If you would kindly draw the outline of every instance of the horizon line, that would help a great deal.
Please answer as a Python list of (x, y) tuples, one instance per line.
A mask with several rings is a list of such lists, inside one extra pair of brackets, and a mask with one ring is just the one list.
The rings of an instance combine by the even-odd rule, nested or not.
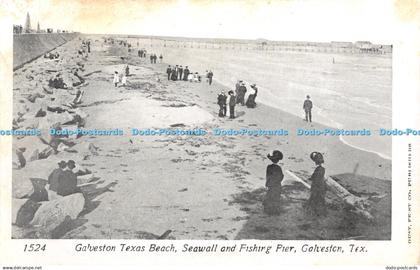
[(187, 39), (194, 40), (192, 39), (205, 40), (214, 40), (237, 41), (259, 41), (274, 42), (272, 43), (281, 42), (304, 43), (304, 42), (309, 43), (325, 44), (340, 43), (350, 43), (354, 45), (359, 42), (368, 42), (373, 45), (392, 46), (391, 42), (387, 44), (383, 43), (375, 43), (369, 40), (359, 40), (349, 41), (339, 40), (319, 41), (297, 40), (276, 40), (264, 38), (263, 37), (250, 39), (251, 38), (234, 38), (212, 37), (202, 37), (180, 36), (154, 35), (140, 34), (124, 34), (108, 33), (110, 34), (102, 33), (89, 33), (77, 32), (85, 35), (108, 35), (121, 36), (134, 37), (145, 38), (168, 39)]

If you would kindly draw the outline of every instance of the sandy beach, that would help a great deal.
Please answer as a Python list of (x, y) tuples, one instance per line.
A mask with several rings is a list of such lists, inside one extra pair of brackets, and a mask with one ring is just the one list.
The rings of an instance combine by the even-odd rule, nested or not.
[[(168, 239), (372, 239), (379, 240), (391, 238), (391, 192), (392, 162), (377, 155), (348, 146), (337, 137), (294, 136), (297, 128), (326, 128), (317, 122), (309, 124), (293, 114), (259, 103), (255, 109), (237, 106), (237, 119), (218, 118), (217, 93), (230, 88), (217, 82), (213, 84), (168, 81), (165, 72), (167, 65), (184, 64), (181, 58), (175, 63), (150, 64), (149, 58), (139, 58), (135, 49), (128, 53), (126, 46), (104, 43), (101, 35), (81, 36), (92, 41), (92, 51), (86, 60), (78, 59), (74, 48), (82, 42), (78, 37), (56, 49), (63, 60), (55, 61), (39, 58), (14, 72), (14, 114), (20, 128), (42, 125), (29, 116), (37, 113), (40, 107), (67, 102), (73, 98), (76, 89), (84, 89), (83, 101), (78, 107), (86, 117), (85, 129), (124, 129), (124, 136), (83, 136), (73, 140), (74, 144), (46, 158), (27, 162), (25, 168), (13, 168), (13, 190), (24, 184), (33, 174), (46, 179), (59, 160), (73, 159), (81, 170), (88, 169), (93, 176), (96, 192), (82, 212), (55, 234), (55, 238), (126, 239), (156, 238), (171, 229)], [(374, 222), (368, 223), (348, 213), (333, 193), (327, 192), (328, 214), (325, 219), (315, 220), (305, 213), (303, 206), (309, 196), (309, 190), (286, 174), (283, 184), (284, 213), (279, 216), (268, 216), (262, 212), (262, 202), (265, 192), (265, 169), (270, 163), (266, 155), (276, 149), (281, 150), (285, 156), (280, 164), (284, 171), (288, 170), (305, 179), (314, 171), (314, 165), (308, 155), (315, 150), (324, 153), (326, 173), (355, 195), (364, 198), (381, 195), (381, 200), (370, 200)], [(287, 136), (131, 136), (130, 129), (172, 128), (213, 130), (214, 128), (233, 129), (249, 128), (256, 129), (287, 129), (291, 133)], [(40, 86), (52, 69), (69, 70), (82, 61), (84, 82), (70, 90), (54, 89), (52, 94), (45, 93)], [(114, 71), (122, 71), (126, 63), (131, 67), (127, 86), (114, 87), (112, 80)], [(13, 238), (34, 238), (34, 228), (13, 226)], [(22, 138), (14, 137), (14, 150), (25, 144), (32, 144), (36, 137)], [(44, 94), (33, 103), (26, 100), (28, 94), (33, 93), (33, 88)]]

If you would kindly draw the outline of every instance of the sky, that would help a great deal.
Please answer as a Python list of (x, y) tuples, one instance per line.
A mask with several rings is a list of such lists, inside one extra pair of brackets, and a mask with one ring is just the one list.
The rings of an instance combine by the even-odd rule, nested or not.
[(39, 21), (41, 28), (65, 29), (86, 33), (111, 34), (132, 34), (142, 35), (229, 38), (283, 40), (322, 41), (348, 41), (369, 40), (376, 43), (389, 44), (394, 35), (402, 34), (398, 26), (405, 24), (418, 29), (420, 25), (420, 0), (270, 0), (218, 0), (142, 0), (138, 1), (130, 0), (22, 0), (14, 1), (0, 0), (3, 8), (14, 23), (24, 25), (27, 11), (29, 12), (33, 29)]

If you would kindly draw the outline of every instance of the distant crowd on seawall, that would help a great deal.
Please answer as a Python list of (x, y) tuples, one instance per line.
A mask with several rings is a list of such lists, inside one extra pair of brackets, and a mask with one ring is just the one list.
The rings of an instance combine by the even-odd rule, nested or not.
[(42, 29), (36, 29), (38, 30), (30, 29), (26, 29), (21, 25), (13, 25), (13, 33), (14, 35), (25, 34), (40, 34), (63, 33), (74, 33), (73, 31), (57, 29), (50, 28)]

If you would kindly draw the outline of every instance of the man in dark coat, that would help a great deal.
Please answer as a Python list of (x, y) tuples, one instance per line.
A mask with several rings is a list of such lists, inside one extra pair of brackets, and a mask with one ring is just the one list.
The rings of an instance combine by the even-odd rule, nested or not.
[(129, 65), (126, 65), (125, 70), (126, 77), (127, 76), (129, 76)]
[(184, 70), (183, 79), (184, 81), (188, 81), (188, 76), (190, 73), (189, 68), (188, 70), (188, 66), (186, 66)]
[(65, 167), (66, 169), (67, 163), (63, 160), (58, 163), (58, 168), (54, 169), (48, 178), (49, 190), (51, 190), (57, 192), (58, 184), (59, 179), (64, 171)]
[(57, 194), (63, 196), (65, 196), (73, 194), (79, 192), (79, 190), (77, 187), (77, 178), (76, 174), (72, 171), (75, 167), (75, 162), (72, 160), (68, 160), (67, 165), (68, 169), (64, 171), (59, 179), (58, 183)]
[(245, 104), (245, 94), (247, 91), (247, 90), (244, 83), (241, 83), (241, 84), (238, 91), (237, 99), (236, 103), (238, 103), (238, 104), (240, 103), (243, 107)]
[(179, 80), (182, 80), (183, 72), (184, 71), (182, 66), (180, 66), (178, 70)]
[(213, 72), (210, 70), (208, 74), (208, 80), (210, 86), (212, 84)]
[(311, 122), (312, 122), (312, 117), (311, 112), (313, 105), (309, 95), (307, 95), (305, 102), (304, 100), (303, 108), (305, 112), (305, 120)]
[(227, 110), (227, 97), (224, 92), (225, 91), (220, 91), (222, 92), (218, 95), (217, 102), (218, 106), (219, 104), (219, 117), (223, 117), (226, 116)]
[(234, 96), (234, 92), (232, 91), (230, 91), (228, 92), (229, 96), (229, 105), (230, 119), (234, 119), (235, 117), (234, 108), (235, 110), (236, 101), (236, 97)]
[(168, 69), (166, 71), (168, 78), (169, 81), (171, 76), (172, 70), (172, 69), (170, 65), (166, 68)]

